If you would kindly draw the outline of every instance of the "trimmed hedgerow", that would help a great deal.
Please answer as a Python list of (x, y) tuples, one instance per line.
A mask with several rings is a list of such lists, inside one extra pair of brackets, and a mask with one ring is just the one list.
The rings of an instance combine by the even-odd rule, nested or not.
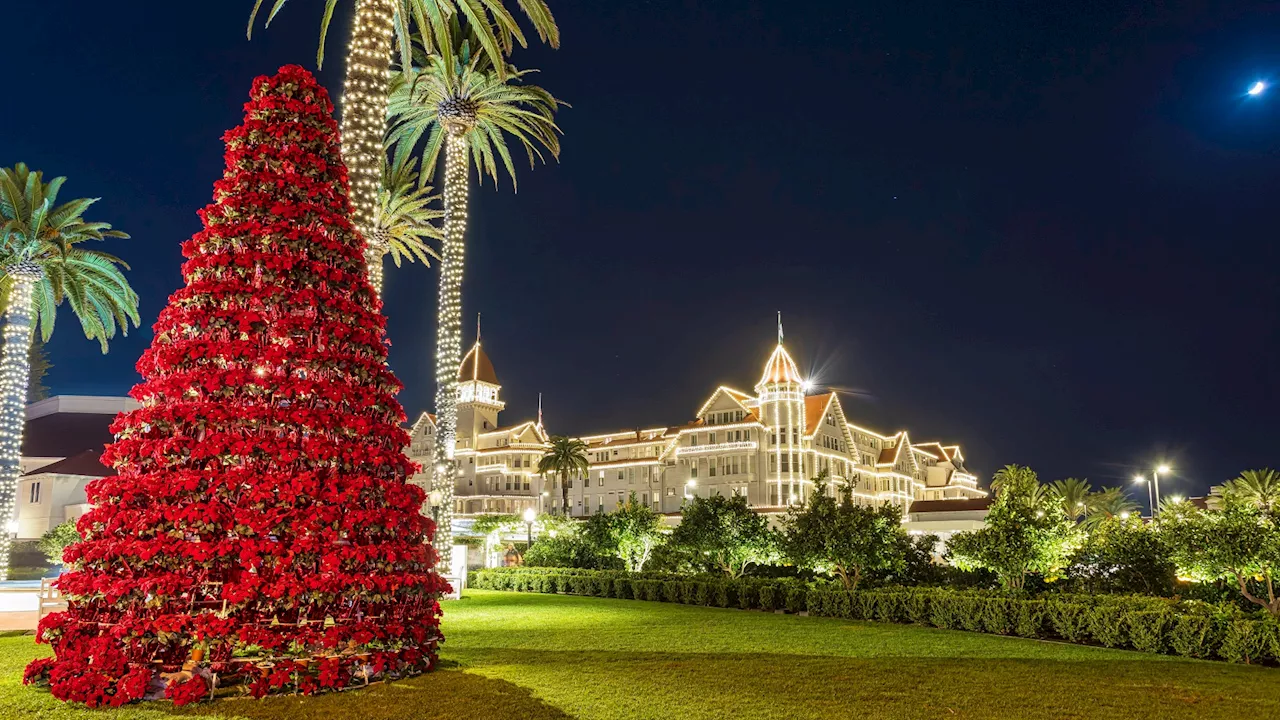
[(929, 587), (872, 589), (849, 592), (836, 583), (793, 579), (729, 578), (555, 568), (502, 568), (475, 571), (470, 586), (482, 589), (571, 594), (766, 611), (807, 612), (812, 615), (847, 619), (925, 625), (939, 628), (1046, 639), (1231, 662), (1277, 664), (1280, 660), (1280, 621), (1261, 615), (1248, 615), (1231, 606), (1137, 596), (1053, 594), (1018, 596), (991, 591)]

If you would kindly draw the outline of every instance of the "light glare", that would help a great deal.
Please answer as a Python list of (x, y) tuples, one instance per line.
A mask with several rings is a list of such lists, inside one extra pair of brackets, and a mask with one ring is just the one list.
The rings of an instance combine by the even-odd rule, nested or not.
[(1249, 95), (1254, 96), (1259, 95), (1266, 90), (1266, 84), (1261, 81), (1256, 81), (1247, 91)]

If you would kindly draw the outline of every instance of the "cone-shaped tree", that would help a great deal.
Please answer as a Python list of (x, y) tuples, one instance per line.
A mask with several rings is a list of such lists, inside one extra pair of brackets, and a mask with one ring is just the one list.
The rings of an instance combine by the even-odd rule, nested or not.
[(328, 95), (305, 69), (289, 65), (272, 78), (256, 78), (243, 125), (226, 133), (226, 173), (215, 185), (215, 202), (201, 213), (205, 228), (184, 245), (186, 286), (174, 294), (154, 327), (156, 339), (137, 364), (144, 379), (131, 393), (143, 406), (118, 417), (104, 460), (120, 474), (91, 483), (87, 494), (95, 507), (77, 523), (84, 538), (63, 556), (73, 569), (58, 582), (71, 607), (42, 621), (40, 635), (57, 653), (28, 667), (28, 681), (49, 681), (57, 698), (114, 706), (143, 697), (154, 682), (179, 704), (206, 696), (216, 674), (220, 685), (243, 681), (256, 696), (283, 689), (307, 693), (424, 671), (433, 665), (440, 636), (438, 595), (444, 588), (429, 544), (433, 523), (419, 514), (423, 491), (409, 484), (403, 411), (393, 396), (400, 386), (386, 367), (383, 324), (363, 269), (363, 244), (352, 227), (346, 177)]

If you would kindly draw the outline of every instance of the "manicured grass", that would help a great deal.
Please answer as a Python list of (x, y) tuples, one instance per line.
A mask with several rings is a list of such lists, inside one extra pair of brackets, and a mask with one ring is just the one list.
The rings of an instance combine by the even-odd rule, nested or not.
[(342, 718), (414, 720), (418, 718), (814, 718), (837, 717), (906, 718), (1260, 718), (1280, 716), (1280, 669), (1240, 666), (935, 629), (642, 602), (550, 595), (471, 591), (464, 600), (446, 604), (446, 667), (428, 676), (361, 691), (310, 699), (276, 698), (263, 702), (233, 700), (182, 712), (161, 705), (97, 713), (65, 707), (43, 692), (20, 687), (21, 667), (39, 652), (27, 638), (0, 638), (0, 718), (156, 718), (176, 714), (224, 718)]

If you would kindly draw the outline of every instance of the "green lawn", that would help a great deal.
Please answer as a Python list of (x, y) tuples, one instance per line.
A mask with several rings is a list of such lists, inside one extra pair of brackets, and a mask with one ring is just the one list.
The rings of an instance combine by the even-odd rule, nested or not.
[(20, 686), (21, 667), (40, 652), (28, 638), (0, 638), (0, 718), (94, 718), (128, 720), (183, 714), (223, 718), (358, 718), (364, 720), (543, 718), (844, 718), (1280, 718), (1280, 670), (1215, 663), (933, 629), (655, 603), (564, 596), (470, 591), (464, 600), (446, 604), (444, 669), (430, 675), (361, 691), (310, 699), (229, 700), (180, 713), (164, 706), (95, 712), (67, 708), (43, 692)]

